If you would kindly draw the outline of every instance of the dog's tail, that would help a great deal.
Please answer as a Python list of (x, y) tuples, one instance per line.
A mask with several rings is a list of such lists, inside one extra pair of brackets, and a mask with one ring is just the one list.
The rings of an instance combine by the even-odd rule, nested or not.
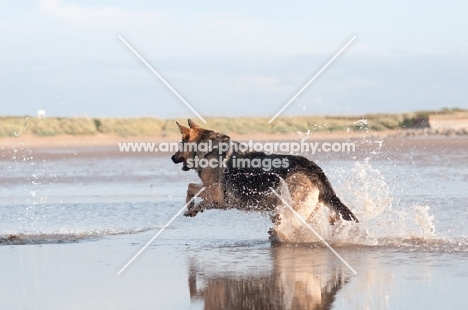
[(328, 194), (323, 195), (321, 200), (327, 205), (334, 210), (339, 213), (344, 220), (351, 221), (360, 222), (357, 218), (347, 206), (341, 202), (341, 200), (337, 197), (335, 193), (330, 194), (332, 195), (326, 195)]
[(316, 165), (315, 163), (311, 162), (312, 166), (309, 167), (309, 171), (313, 173), (318, 179), (318, 184), (320, 188), (319, 200), (336, 212), (341, 215), (344, 220), (351, 221), (360, 222), (357, 218), (352, 212), (337, 196), (330, 182), (321, 168)]

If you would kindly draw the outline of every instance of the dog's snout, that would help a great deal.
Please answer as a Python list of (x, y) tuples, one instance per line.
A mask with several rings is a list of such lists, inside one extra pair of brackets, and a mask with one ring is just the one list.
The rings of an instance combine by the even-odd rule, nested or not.
[(171, 158), (172, 160), (175, 164), (180, 163), (184, 161), (183, 157), (180, 157), (179, 155), (179, 157), (175, 155), (174, 154)]

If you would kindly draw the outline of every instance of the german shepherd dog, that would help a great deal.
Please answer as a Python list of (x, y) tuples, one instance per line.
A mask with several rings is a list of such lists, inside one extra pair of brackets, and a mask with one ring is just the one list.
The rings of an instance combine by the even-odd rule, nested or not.
[[(318, 165), (304, 157), (293, 155), (267, 154), (263, 152), (241, 151), (237, 142), (231, 141), (230, 136), (200, 127), (192, 121), (188, 120), (189, 128), (176, 123), (182, 135), (182, 140), (178, 151), (171, 158), (175, 164), (183, 163), (182, 171), (196, 170), (202, 184), (190, 183), (187, 191), (186, 202), (192, 201), (188, 206), (184, 215), (193, 217), (207, 209), (229, 209), (250, 210), (270, 212), (275, 228), (269, 232), (276, 241), (297, 242), (297, 232), (287, 227), (287, 222), (281, 225), (283, 215), (277, 212), (277, 208), (282, 202), (269, 188), (275, 189), (279, 193), (285, 185), (290, 196), (291, 207), (306, 221), (313, 217), (319, 206), (324, 205), (329, 208), (329, 221), (332, 226), (339, 219), (358, 222), (357, 218), (341, 201), (336, 195), (327, 177)], [(262, 168), (236, 165), (240, 159), (252, 162), (256, 159), (262, 161), (266, 159), (283, 164), (277, 165), (266, 171)], [(214, 167), (206, 165), (204, 167), (193, 165), (193, 161), (199, 159), (223, 161)], [(188, 143), (199, 145), (203, 143), (211, 145), (212, 149), (196, 150), (183, 146)], [(192, 199), (202, 188), (206, 188), (200, 194), (201, 202), (195, 204)], [(231, 145), (228, 150), (222, 150), (218, 146), (223, 143)]]

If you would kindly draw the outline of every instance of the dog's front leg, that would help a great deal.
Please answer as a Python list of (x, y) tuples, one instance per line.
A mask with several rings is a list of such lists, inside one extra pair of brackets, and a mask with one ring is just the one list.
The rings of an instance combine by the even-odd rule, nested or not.
[(184, 216), (188, 216), (193, 217), (198, 213), (197, 209), (195, 206), (195, 202), (193, 201), (190, 202), (195, 195), (203, 188), (203, 184), (189, 183), (187, 191), (186, 201), (187, 205), (187, 210), (184, 214)]
[[(221, 187), (217, 184), (209, 186), (206, 186), (204, 191), (200, 193), (199, 197), (203, 200), (197, 204), (192, 203), (188, 206), (188, 210), (184, 214), (185, 216), (189, 216), (194, 217), (198, 212), (202, 212), (207, 209), (216, 209), (220, 208), (223, 204), (223, 196)], [(187, 193), (187, 202), (197, 193), (205, 186), (198, 184), (190, 183)]]

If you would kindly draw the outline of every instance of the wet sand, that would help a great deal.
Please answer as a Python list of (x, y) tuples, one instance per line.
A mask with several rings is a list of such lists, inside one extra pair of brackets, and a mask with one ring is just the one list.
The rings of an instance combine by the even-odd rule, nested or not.
[[(426, 251), (408, 251), (391, 248), (353, 247), (335, 247), (338, 251), (358, 273), (353, 275), (327, 248), (285, 247), (272, 248), (267, 242), (237, 233), (238, 242), (218, 240), (219, 236), (203, 232), (195, 236), (174, 229), (165, 233), (140, 256), (119, 276), (116, 272), (154, 235), (154, 231), (139, 234), (108, 237), (95, 241), (73, 243), (18, 246), (0, 246), (2, 273), (0, 300), (3, 309), (243, 309), (464, 309), (466, 305), (466, 291), (468, 263), (468, 253), (442, 253)], [(198, 238), (206, 238), (201, 245)]]
[[(141, 153), (121, 153), (115, 144), (90, 144), (69, 146), (7, 147), (0, 151), (0, 233), (7, 231), (22, 238), (0, 243), (0, 309), (322, 309), (466, 309), (466, 289), (468, 281), (468, 231), (465, 223), (468, 210), (466, 187), (468, 183), (468, 141), (467, 137), (385, 138), (380, 148), (381, 137), (366, 139), (358, 137), (352, 140), (358, 142), (355, 154), (322, 153), (309, 156), (323, 167), (340, 196), (356, 209), (361, 217), (365, 203), (378, 207), (389, 204), (382, 216), (367, 221), (369, 233), (387, 229), (391, 237), (378, 239), (376, 246), (353, 240), (350, 244), (332, 243), (337, 252), (357, 271), (356, 276), (323, 244), (271, 247), (267, 232), (271, 224), (267, 216), (236, 211), (208, 211), (193, 218), (179, 217), (119, 277), (117, 273), (183, 205), (187, 183), (196, 181), (196, 175), (185, 173), (171, 163), (167, 154)], [(435, 235), (423, 230), (426, 220), (435, 226)], [(414, 212), (414, 206), (431, 206), (427, 214)], [(18, 232), (31, 234), (24, 238)]]

